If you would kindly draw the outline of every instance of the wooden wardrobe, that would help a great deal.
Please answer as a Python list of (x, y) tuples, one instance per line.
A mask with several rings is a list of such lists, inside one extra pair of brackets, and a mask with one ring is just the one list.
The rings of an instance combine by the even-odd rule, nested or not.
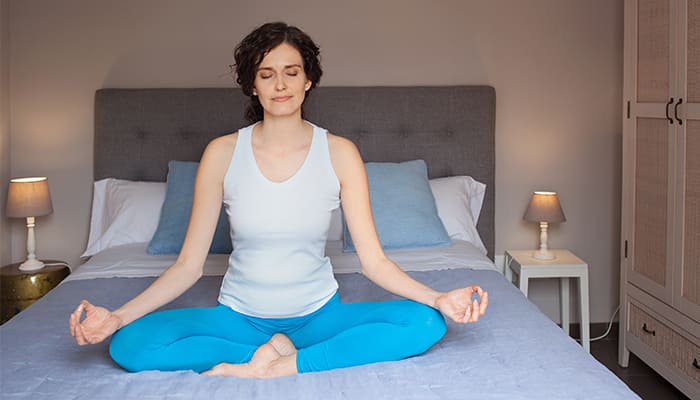
[(700, 400), (700, 0), (625, 0), (622, 211), (621, 242), (621, 298), (619, 364), (627, 367), (631, 351), (691, 398)]

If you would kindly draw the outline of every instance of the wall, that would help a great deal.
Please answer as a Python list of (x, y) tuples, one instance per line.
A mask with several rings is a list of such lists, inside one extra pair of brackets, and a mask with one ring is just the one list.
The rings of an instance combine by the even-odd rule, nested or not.
[[(55, 211), (53, 215), (38, 219), (37, 238), (39, 256), (65, 259), (75, 264), (86, 243), (91, 196), (93, 107), (94, 90), (104, 87), (223, 87), (233, 84), (227, 73), (234, 45), (250, 30), (265, 21), (281, 19), (302, 27), (321, 45), (325, 72), (322, 85), (421, 85), (490, 84), (497, 89), (497, 195), (496, 214), (497, 253), (516, 248), (535, 248), (538, 238), (537, 225), (521, 221), (531, 191), (541, 189), (558, 190), (568, 221), (550, 229), (550, 247), (569, 247), (590, 263), (592, 321), (606, 321), (617, 306), (621, 143), (621, 115), (623, 5), (621, 0), (558, 0), (430, 1), (426, 0), (330, 2), (319, 0), (245, 2), (241, 1), (136, 0), (114, 1), (64, 0), (14, 0), (10, 2), (11, 134), (12, 174), (19, 176), (43, 174), (49, 176)], [(556, 282), (542, 281), (531, 285), (532, 299), (555, 320), (558, 312)], [(14, 224), (12, 258), (18, 260), (24, 257), (24, 227)]]
[(6, 198), (7, 185), (10, 178), (10, 133), (9, 110), (9, 23), (8, 0), (0, 0), (0, 212), (3, 216), (0, 216), (0, 265), (11, 263), (10, 229), (10, 221), (4, 217)]

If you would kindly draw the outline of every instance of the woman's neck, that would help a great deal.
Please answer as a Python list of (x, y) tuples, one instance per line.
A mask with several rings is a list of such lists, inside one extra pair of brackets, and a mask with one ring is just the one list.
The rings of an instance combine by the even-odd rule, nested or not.
[(300, 142), (306, 143), (312, 127), (302, 119), (300, 115), (277, 117), (266, 116), (256, 127), (258, 134), (259, 143), (267, 146), (282, 147), (294, 147), (298, 146)]

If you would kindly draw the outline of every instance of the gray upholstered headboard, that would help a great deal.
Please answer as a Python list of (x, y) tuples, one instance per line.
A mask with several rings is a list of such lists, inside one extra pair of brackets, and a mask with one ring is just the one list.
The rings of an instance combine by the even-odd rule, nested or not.
[[(450, 87), (321, 87), (314, 90), (305, 105), (305, 118), (335, 134), (347, 137), (357, 145), (365, 161), (403, 161), (421, 158), (427, 162), (430, 178), (454, 175), (470, 175), (488, 186), (478, 225), (478, 229), (491, 257), (494, 253), (495, 147), (495, 90), (487, 86), (454, 86)], [(110, 177), (133, 180), (165, 181), (168, 160), (199, 160), (205, 146), (214, 137), (233, 132), (247, 124), (243, 117), (243, 111), (247, 100), (238, 89), (212, 88), (187, 89), (102, 89), (97, 91), (95, 105), (94, 180)]]

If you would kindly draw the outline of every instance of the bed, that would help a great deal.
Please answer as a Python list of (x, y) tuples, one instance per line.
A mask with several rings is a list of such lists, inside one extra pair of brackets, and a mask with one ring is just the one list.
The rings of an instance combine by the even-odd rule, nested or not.
[[(318, 87), (307, 101), (305, 118), (355, 141), (365, 161), (392, 162), (425, 159), (431, 183), (443, 177), (469, 176), (484, 184), (475, 225), (482, 246), (451, 236), (449, 246), (388, 251), (388, 255), (417, 279), (442, 291), (477, 282), (490, 292), (489, 312), (476, 324), (458, 325), (448, 321), (446, 337), (424, 354), (404, 360), (269, 380), (248, 380), (200, 376), (192, 371), (126, 373), (107, 357), (108, 342), (79, 348), (67, 332), (67, 317), (82, 298), (114, 309), (146, 287), (175, 257), (146, 254), (147, 242), (124, 243), (97, 250), (71, 276), (45, 297), (0, 327), (0, 397), (11, 399), (229, 399), (319, 399), (448, 399), (471, 398), (498, 399), (638, 399), (629, 388), (559, 329), (499, 273), (494, 263), (495, 90), (485, 86), (455, 87)], [(246, 99), (235, 89), (100, 89), (95, 96), (95, 180), (116, 179), (143, 182), (165, 182), (170, 160), (197, 161), (208, 140), (246, 125), (241, 111)], [(341, 250), (338, 240), (328, 240), (327, 253), (333, 261), (342, 301), (376, 301), (394, 298), (359, 274), (357, 259)], [(165, 308), (214, 305), (226, 263), (226, 254), (211, 254), (205, 265), (205, 275), (196, 285)]]

